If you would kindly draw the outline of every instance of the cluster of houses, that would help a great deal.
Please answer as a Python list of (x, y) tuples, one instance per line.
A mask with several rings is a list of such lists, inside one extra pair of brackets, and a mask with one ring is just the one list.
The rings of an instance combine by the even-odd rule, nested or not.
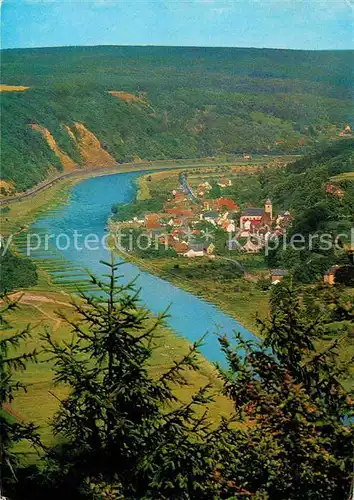
[[(239, 205), (233, 200), (225, 197), (212, 198), (207, 196), (212, 188), (210, 182), (204, 182), (198, 185), (194, 193), (184, 178), (179, 189), (174, 189), (164, 204), (162, 212), (156, 213), (147, 213), (143, 218), (130, 220), (123, 223), (135, 227), (144, 228), (148, 234), (167, 247), (175, 249), (176, 253), (187, 257), (196, 257), (207, 256), (213, 259), (215, 247), (212, 241), (213, 226), (217, 229), (225, 232), (227, 236), (225, 240), (231, 250), (240, 248), (240, 244), (234, 245), (235, 241), (242, 241), (242, 248), (245, 252), (254, 253), (259, 252), (265, 245), (267, 238), (283, 233), (292, 220), (290, 213), (286, 212), (274, 216), (271, 200), (267, 199), (263, 208), (255, 208), (251, 207), (241, 210)], [(232, 181), (226, 178), (222, 178), (216, 183), (222, 188), (232, 186)], [(203, 221), (208, 223), (209, 230), (201, 229)]]
[[(265, 247), (268, 239), (283, 235), (294, 220), (288, 210), (274, 215), (272, 202), (269, 198), (265, 201), (264, 206), (259, 208), (250, 206), (241, 209), (239, 205), (229, 197), (222, 197), (212, 198), (209, 193), (213, 188), (209, 182), (200, 183), (193, 191), (189, 185), (185, 176), (181, 180), (180, 188), (172, 190), (161, 211), (157, 213), (147, 213), (142, 217), (119, 223), (120, 226), (144, 229), (147, 234), (160, 244), (168, 248), (174, 249), (177, 255), (193, 258), (206, 256), (211, 259), (215, 258), (215, 246), (213, 242), (213, 226), (217, 229), (225, 232), (225, 244), (231, 250), (243, 251), (249, 253), (258, 253)], [(281, 281), (288, 275), (288, 271), (283, 269), (273, 269), (270, 273), (271, 283), (275, 285)], [(342, 197), (345, 192), (337, 185), (328, 183), (325, 187), (327, 195)], [(340, 266), (333, 266), (323, 277), (324, 282), (330, 285), (334, 285), (336, 272)], [(216, 184), (222, 189), (232, 186), (232, 180), (222, 177)], [(354, 248), (351, 255), (354, 262)]]
[(274, 237), (281, 236), (286, 230), (292, 222), (293, 219), (289, 211), (285, 211), (273, 216), (273, 208), (271, 200), (267, 199), (263, 208), (258, 208), (250, 207), (243, 210), (240, 218), (238, 238), (247, 238), (248, 240), (244, 246), (244, 250), (251, 253), (257, 253), (263, 248), (268, 240)]
[(352, 137), (352, 130), (350, 126), (350, 125), (347, 124), (344, 128), (339, 134), (340, 137)]

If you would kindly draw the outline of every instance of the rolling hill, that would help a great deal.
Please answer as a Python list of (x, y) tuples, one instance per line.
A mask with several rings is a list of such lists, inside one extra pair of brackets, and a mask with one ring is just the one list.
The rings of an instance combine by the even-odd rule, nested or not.
[(245, 152), (263, 154), (304, 153), (337, 137), (351, 121), (353, 114), (352, 63), (354, 54), (349, 51), (323, 51), (319, 52), (265, 49), (103, 46), (2, 50), (2, 86), (1, 98), (2, 116), (2, 194), (6, 194), (6, 186), (10, 185), (17, 191), (25, 190), (49, 176), (64, 170), (106, 165), (112, 162), (235, 155)]

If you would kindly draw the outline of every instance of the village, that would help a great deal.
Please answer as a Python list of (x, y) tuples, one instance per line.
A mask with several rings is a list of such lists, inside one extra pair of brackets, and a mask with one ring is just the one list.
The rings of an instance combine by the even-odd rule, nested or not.
[[(151, 201), (147, 206), (140, 202), (128, 211), (123, 211), (119, 217), (112, 217), (109, 226), (110, 234), (120, 234), (119, 245), (124, 253), (143, 260), (150, 259), (156, 265), (168, 266), (168, 262), (177, 267), (184, 266), (179, 258), (200, 262), (199, 268), (203, 268), (206, 262), (215, 260), (219, 264), (228, 261), (238, 265), (242, 262), (242, 274), (245, 279), (256, 281), (266, 278), (275, 285), (291, 274), (290, 270), (286, 268), (270, 269), (267, 264), (267, 252), (279, 241), (286, 242), (293, 228), (294, 216), (289, 210), (277, 211), (274, 207), (270, 197), (264, 199), (263, 203), (258, 203), (263, 199), (258, 195), (258, 202), (251, 203), (251, 186), (247, 186), (248, 191), (243, 191), (242, 177), (239, 173), (235, 174), (231, 169), (220, 171), (213, 169), (190, 172), (176, 172), (172, 175), (158, 177), (147, 175), (142, 178), (142, 183)], [(341, 199), (345, 196), (345, 191), (334, 182), (323, 185), (323, 191), (327, 197)], [(336, 263), (322, 273), (322, 280), (329, 285), (334, 285), (336, 272), (342, 267)]]
[[(211, 198), (212, 185), (207, 179), (193, 188), (189, 185), (187, 175), (183, 172), (179, 177), (179, 184), (172, 190), (168, 192), (162, 211), (154, 213), (146, 213), (142, 216), (119, 222), (115, 227), (115, 231), (139, 230), (149, 237), (153, 244), (167, 249), (174, 250), (176, 255), (191, 258), (207, 257), (211, 259), (215, 259), (216, 247), (216, 235), (223, 237), (225, 248), (231, 252), (238, 252), (256, 254), (261, 252), (264, 248), (268, 239), (284, 234), (292, 221), (292, 215), (287, 211), (275, 214), (272, 203), (270, 199), (265, 200), (263, 208), (254, 207), (249, 204), (242, 209), (237, 201), (225, 196)], [(216, 180), (221, 192), (226, 188), (231, 186), (233, 181), (225, 176)]]

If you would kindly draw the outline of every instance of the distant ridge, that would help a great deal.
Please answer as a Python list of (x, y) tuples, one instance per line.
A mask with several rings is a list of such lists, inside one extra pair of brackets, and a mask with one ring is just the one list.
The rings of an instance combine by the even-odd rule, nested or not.
[[(353, 130), (353, 78), (352, 51), (313, 51), (253, 48), (153, 46), (84, 46), (26, 49), (6, 49), (2, 51), (2, 82), (10, 86), (31, 87), (25, 92), (2, 92), (2, 179), (22, 192), (56, 172), (66, 170), (60, 158), (68, 157), (75, 165), (83, 165), (87, 159), (79, 145), (79, 131), (74, 128), (78, 122), (95, 137), (103, 151), (115, 162), (145, 160), (214, 157), (231, 157), (241, 154), (303, 154), (322, 144), (337, 139), (348, 124)], [(56, 151), (38, 131), (46, 129), (57, 146)]]

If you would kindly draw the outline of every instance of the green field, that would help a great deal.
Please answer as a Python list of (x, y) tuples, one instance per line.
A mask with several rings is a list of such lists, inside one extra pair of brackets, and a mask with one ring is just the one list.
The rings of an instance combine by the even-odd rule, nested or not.
[[(88, 290), (94, 288), (87, 281), (87, 276), (64, 260), (54, 254), (52, 259), (41, 259), (41, 255), (33, 255), (38, 270), (39, 280), (37, 285), (27, 290), (21, 290), (25, 295), (19, 309), (11, 315), (14, 328), (18, 330), (30, 323), (33, 327), (32, 340), (26, 342), (21, 351), (25, 351), (35, 348), (40, 352), (42, 348), (41, 336), (47, 327), (52, 332), (55, 339), (64, 341), (70, 338), (70, 328), (56, 316), (56, 312), (60, 309), (70, 316), (72, 312), (69, 304), (70, 294), (75, 292), (78, 284), (81, 289)], [(45, 361), (45, 356), (41, 352), (38, 363), (28, 365), (28, 370), (18, 377), (28, 385), (28, 391), (17, 395), (13, 404), (7, 410), (14, 418), (27, 421), (33, 421), (39, 426), (42, 439), (46, 445), (53, 439), (49, 424), (58, 406), (58, 400), (66, 394), (66, 388), (53, 386), (51, 364)], [(25, 200), (12, 204), (10, 210), (2, 215), (2, 231), (5, 236), (14, 234), (12, 250), (20, 255), (24, 248), (27, 232), (30, 226), (37, 218), (45, 213), (54, 213), (70, 196), (70, 186), (80, 178), (60, 182), (49, 189)], [(191, 372), (186, 375), (190, 385), (178, 388), (176, 393), (181, 400), (186, 400), (201, 386), (211, 381), (216, 402), (210, 406), (210, 418), (216, 421), (223, 415), (228, 415), (232, 409), (231, 402), (221, 395), (222, 382), (217, 379), (215, 368), (200, 355), (200, 372)], [(151, 373), (157, 376), (170, 366), (173, 360), (181, 356), (187, 351), (189, 342), (166, 328), (159, 332), (161, 336), (157, 348), (154, 352), (152, 360)], [(30, 463), (36, 457), (24, 444), (18, 449), (27, 453)], [(59, 278), (66, 278), (67, 284), (62, 284)]]
[[(58, 341), (68, 341), (71, 336), (71, 328), (55, 314), (60, 310), (70, 318), (74, 318), (68, 294), (49, 292), (37, 292), (31, 289), (25, 292), (19, 309), (11, 315), (12, 326), (17, 330), (25, 327), (29, 323), (33, 326), (32, 339), (26, 342), (18, 352), (25, 352), (35, 348), (39, 351), (38, 363), (30, 364), (25, 372), (18, 374), (17, 378), (27, 384), (27, 392), (19, 392), (11, 406), (7, 409), (10, 415), (20, 420), (35, 422), (39, 427), (40, 433), (44, 443), (49, 445), (53, 439), (49, 424), (58, 408), (59, 400), (67, 394), (67, 389), (62, 386), (54, 386), (53, 381), (52, 363), (47, 360), (47, 356), (42, 351), (43, 344), (40, 337), (46, 329), (50, 330), (54, 339)], [(221, 395), (222, 382), (216, 377), (216, 369), (200, 355), (200, 372), (186, 372), (186, 377), (190, 385), (176, 388), (176, 396), (185, 402), (197, 389), (210, 382), (215, 400), (210, 406), (210, 419), (216, 422), (223, 416), (229, 415), (232, 410), (232, 404), (228, 399)], [(171, 366), (172, 362), (187, 352), (189, 343), (170, 330), (159, 328), (156, 346), (151, 361), (151, 372), (154, 376), (158, 376)], [(33, 460), (36, 456), (23, 444), (20, 449), (28, 455), (28, 460)]]

